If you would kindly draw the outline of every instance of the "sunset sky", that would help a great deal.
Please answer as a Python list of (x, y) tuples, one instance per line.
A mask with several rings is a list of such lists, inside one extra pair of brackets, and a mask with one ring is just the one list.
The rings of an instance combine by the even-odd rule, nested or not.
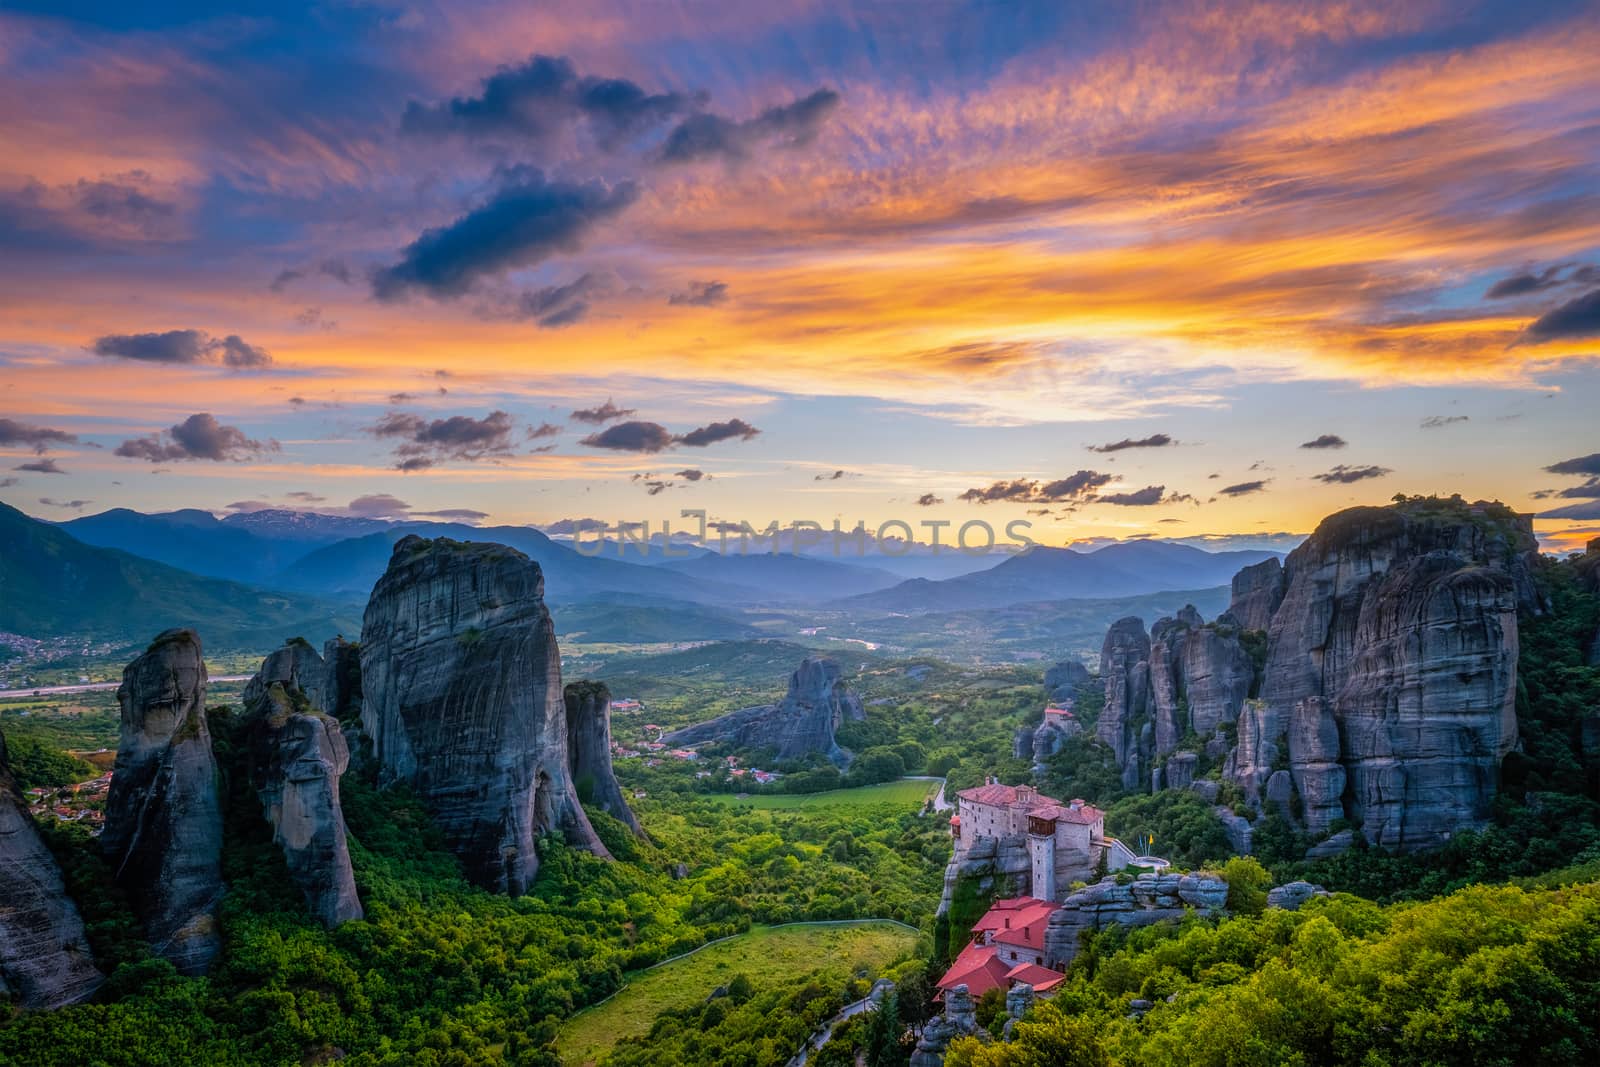
[(685, 507), (750, 522), (1029, 518), (1038, 540), (1305, 533), (1327, 512), (1405, 492), (1494, 497), (1533, 513), (1548, 548), (1575, 547), (1600, 530), (1600, 7), (1592, 3), (1337, 3), (815, 2), (322, 3), (293, 14), (275, 4), (93, 3), (8, 3), (0, 25), (0, 500), (53, 520), (124, 505), (142, 510), (276, 506), (541, 524), (574, 518), (674, 520)]

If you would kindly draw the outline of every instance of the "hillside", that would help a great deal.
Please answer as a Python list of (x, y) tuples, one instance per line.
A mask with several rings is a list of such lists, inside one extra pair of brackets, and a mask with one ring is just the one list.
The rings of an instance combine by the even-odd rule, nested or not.
[(1266, 551), (1236, 551), (1217, 553), (1167, 542), (1140, 541), (1120, 543), (1092, 552), (1036, 545), (989, 569), (940, 581), (913, 579), (887, 589), (842, 600), (837, 606), (852, 611), (912, 612), (944, 612), (992, 608), (1051, 599), (1067, 600), (1130, 597), (1173, 589), (1199, 589), (1226, 585), (1240, 568), (1281, 554)]
[(35, 636), (81, 634), (107, 640), (142, 641), (167, 628), (182, 625), (202, 625), (210, 649), (270, 647), (297, 633), (317, 642), (340, 632), (354, 634), (360, 630), (360, 605), (350, 602), (278, 593), (234, 582), (202, 577), (123, 552), (83, 544), (56, 527), (33, 519), (7, 505), (0, 506), (0, 629)]

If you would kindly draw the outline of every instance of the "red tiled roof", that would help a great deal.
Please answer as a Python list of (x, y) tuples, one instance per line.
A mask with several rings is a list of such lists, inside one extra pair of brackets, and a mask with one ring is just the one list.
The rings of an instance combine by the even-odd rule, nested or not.
[(941, 991), (949, 990), (958, 985), (966, 985), (973, 998), (979, 997), (992, 988), (1007, 988), (1007, 966), (999, 960), (994, 946), (980, 946), (974, 943), (968, 945), (958, 956), (950, 968), (937, 984)]
[(1038, 993), (1046, 992), (1065, 980), (1065, 974), (1033, 963), (1022, 963), (1012, 968), (1006, 975), (1007, 982), (1019, 982), (1028, 984)]
[[(1018, 786), (995, 783), (958, 791), (958, 798), (982, 804), (1000, 806), (1008, 806), (1018, 803)], [(1034, 791), (1032, 798), (1032, 804), (1060, 804), (1057, 800)]]
[[(1055, 903), (1037, 898), (1025, 897), (998, 903), (974, 929), (980, 928), (994, 931), (993, 940), (998, 943), (1038, 949), (1043, 947), (1045, 930), (1050, 916), (1058, 907)], [(1013, 906), (1000, 909), (999, 903)]]
[(1092, 825), (1104, 819), (1104, 812), (1088, 804), (1076, 808), (1054, 802), (1043, 807), (1031, 809), (1029, 815), (1034, 818), (1080, 825)]

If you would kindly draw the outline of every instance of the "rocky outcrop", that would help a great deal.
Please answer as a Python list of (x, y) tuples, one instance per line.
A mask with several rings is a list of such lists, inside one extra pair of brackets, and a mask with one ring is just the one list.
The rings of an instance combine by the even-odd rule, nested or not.
[(4, 738), (0, 736), (0, 993), (20, 1007), (34, 1009), (56, 1008), (86, 1000), (104, 983), (104, 976), (95, 968), (79, 912), (66, 893), (60, 868), (38, 832), (9, 764)]
[(839, 664), (830, 658), (807, 657), (789, 679), (787, 692), (781, 703), (744, 709), (664, 735), (662, 742), (683, 746), (715, 742), (750, 748), (773, 748), (778, 760), (798, 759), (819, 751), (840, 767), (847, 765), (851, 756), (838, 745), (835, 732), (844, 721), (862, 721), (866, 715), (859, 699), (844, 682)]
[[(1286, 561), (1284, 599), (1272, 621), (1261, 693), (1264, 711), (1240, 719), (1239, 747), (1283, 744), (1306, 830), (1321, 836), (1341, 817), (1359, 824), (1368, 841), (1396, 850), (1435, 845), (1458, 829), (1483, 823), (1497, 787), (1500, 762), (1516, 743), (1515, 705), (1518, 603), (1537, 611), (1529, 560), (1534, 544), (1529, 523), (1500, 506), (1444, 501), (1413, 501), (1390, 508), (1355, 508), (1330, 517)], [(1230, 771), (1259, 803), (1262, 765), (1259, 753), (1236, 760)], [(1247, 718), (1262, 728), (1247, 739)]]
[(979, 1029), (976, 1018), (976, 1003), (965, 983), (946, 990), (944, 997), (944, 1011), (926, 1023), (910, 1061), (911, 1067), (942, 1067), (949, 1044), (957, 1037), (977, 1033)]
[(1141, 778), (1139, 754), (1140, 730), (1148, 715), (1151, 642), (1141, 619), (1131, 616), (1119, 620), (1111, 626), (1103, 643), (1100, 666), (1100, 677), (1105, 689), (1105, 703), (1097, 724), (1097, 738), (1111, 748), (1117, 762), (1123, 769), (1124, 788), (1137, 789)]
[(166, 630), (126, 669), (117, 695), (121, 706), (121, 735), (109, 792), (101, 842), (115, 875), (145, 927), (154, 952), (186, 975), (203, 974), (221, 947), (215, 912), (224, 890), (220, 862), (223, 825), (216, 764), (204, 704), (207, 680), (199, 637), (190, 629)]
[(611, 692), (602, 682), (583, 681), (569, 684), (564, 688), (564, 704), (567, 717), (569, 769), (580, 796), (626, 824), (635, 835), (644, 836), (638, 822), (625, 800), (620, 786), (616, 780), (612, 762), (610, 712)]
[(322, 656), (324, 667), (322, 692), (312, 696), (313, 701), (322, 711), (344, 723), (355, 723), (359, 720), (363, 694), (360, 660), (360, 646), (336, 636), (325, 643)]
[(1079, 691), (1093, 683), (1093, 677), (1086, 666), (1080, 660), (1072, 659), (1056, 663), (1047, 669), (1044, 678), (1044, 685), (1051, 700), (1059, 701), (1075, 698)]
[(1232, 597), (1227, 613), (1245, 630), (1266, 630), (1283, 598), (1285, 585), (1283, 564), (1275, 557), (1244, 568), (1232, 578)]
[(339, 781), (349, 764), (349, 752), (338, 721), (321, 710), (310, 694), (338, 695), (328, 672), (335, 665), (321, 658), (309, 644), (296, 639), (270, 655), (245, 689), (250, 777), (276, 841), (282, 849), (292, 878), (301, 890), (313, 915), (330, 928), (364, 915), (354, 883), (340, 798)]
[(1102, 678), (1107, 699), (1099, 723), (1099, 738), (1111, 746), (1122, 769), (1124, 788), (1160, 787), (1163, 779), (1161, 763), (1189, 739), (1211, 741), (1224, 724), (1235, 722), (1254, 684), (1254, 666), (1240, 639), (1240, 628), (1227, 616), (1209, 626), (1191, 604), (1174, 617), (1159, 619), (1146, 639), (1140, 619), (1122, 619), (1109, 630), (1102, 653)]
[(1218, 874), (1202, 871), (1189, 874), (1146, 873), (1124, 883), (1113, 875), (1069, 895), (1047, 921), (1044, 944), (1045, 966), (1064, 971), (1074, 958), (1085, 933), (1092, 933), (1113, 924), (1134, 927), (1181, 919), (1192, 911), (1210, 915), (1221, 911), (1227, 903), (1227, 884)]
[(366, 608), (360, 657), (363, 689), (361, 721), (383, 782), (405, 781), (420, 797), (473, 882), (494, 890), (520, 895), (531, 885), (539, 864), (534, 842), (544, 832), (563, 831), (579, 846), (607, 855), (581, 807), (569, 768), (567, 729), (558, 651), (539, 565), (504, 545), (424, 539), (413, 535), (399, 540)]
[(1267, 907), (1288, 910), (1297, 910), (1306, 902), (1317, 897), (1329, 897), (1329, 892), (1322, 886), (1303, 881), (1295, 881), (1270, 889), (1267, 896)]

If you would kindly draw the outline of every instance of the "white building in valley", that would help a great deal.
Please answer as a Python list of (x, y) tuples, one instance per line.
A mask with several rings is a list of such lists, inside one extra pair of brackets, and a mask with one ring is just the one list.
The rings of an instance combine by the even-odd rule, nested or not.
[(951, 820), (957, 864), (979, 839), (992, 838), (1005, 845), (1008, 838), (1025, 842), (1029, 864), (1030, 897), (1057, 901), (1074, 881), (1091, 881), (1103, 857), (1107, 871), (1120, 870), (1135, 861), (1134, 853), (1118, 840), (1105, 836), (1103, 812), (1078, 798), (1064, 803), (1029, 786), (1008, 786), (991, 779), (987, 784), (958, 792), (956, 813)]

